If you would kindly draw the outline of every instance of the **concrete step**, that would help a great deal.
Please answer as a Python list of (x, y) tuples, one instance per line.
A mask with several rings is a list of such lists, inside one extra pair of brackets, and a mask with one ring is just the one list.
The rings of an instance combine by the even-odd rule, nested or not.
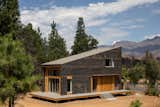
[(100, 97), (101, 99), (112, 100), (116, 100), (116, 98), (110, 93), (104, 93), (106, 94), (101, 94)]

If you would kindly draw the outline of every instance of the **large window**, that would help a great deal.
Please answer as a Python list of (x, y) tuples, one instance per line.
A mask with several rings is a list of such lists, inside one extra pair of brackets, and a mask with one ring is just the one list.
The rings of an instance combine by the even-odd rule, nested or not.
[(59, 79), (49, 79), (48, 88), (49, 88), (49, 92), (53, 92), (58, 93), (59, 91)]
[(114, 67), (114, 63), (113, 59), (109, 59), (109, 58), (105, 60), (105, 66), (108, 67)]

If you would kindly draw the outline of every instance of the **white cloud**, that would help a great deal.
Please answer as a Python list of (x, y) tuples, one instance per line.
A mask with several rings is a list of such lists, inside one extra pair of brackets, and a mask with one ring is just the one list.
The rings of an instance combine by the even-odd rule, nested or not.
[(141, 28), (144, 26), (142, 25), (141, 24), (146, 21), (145, 19), (141, 18), (136, 18), (134, 19), (124, 19), (124, 21), (116, 22), (110, 23), (111, 26), (116, 27), (124, 28), (128, 29)]
[(143, 38), (147, 39), (153, 39), (155, 37), (160, 37), (160, 34), (154, 34), (152, 35), (148, 35)]
[(126, 29), (137, 29), (144, 28), (144, 26), (142, 25), (130, 25), (126, 26), (123, 26), (119, 28)]
[[(104, 2), (93, 4), (89, 4), (88, 6), (76, 7), (57, 7), (55, 6), (48, 9), (41, 9), (35, 8), (37, 9), (26, 10), (28, 9), (21, 10), (21, 19), (24, 24), (31, 22), (35, 28), (39, 26), (43, 34), (43, 36), (47, 36), (50, 30), (50, 26), (49, 26), (53, 19), (55, 20), (55, 21), (58, 25), (58, 29), (59, 31), (66, 40), (67, 42), (68, 47), (70, 47), (74, 37), (75, 31), (76, 22), (78, 17), (84, 17), (86, 25), (90, 27), (94, 26), (94, 27), (102, 25), (108, 22), (109, 19), (106, 19), (105, 17), (111, 14), (116, 14), (127, 10), (136, 6), (140, 6), (146, 4), (154, 3), (160, 0), (117, 0), (119, 1), (108, 3), (104, 3)], [(116, 36), (115, 34), (121, 35), (123, 34), (124, 36), (124, 32), (117, 31), (115, 31), (120, 33), (121, 34), (115, 33), (113, 33), (112, 35)]]
[(144, 25), (142, 23), (146, 21), (145, 19), (141, 18), (137, 18), (133, 19), (124, 19), (124, 21), (122, 21), (110, 23), (110, 26), (122, 29), (130, 30), (135, 29), (139, 29), (144, 28)]
[(112, 45), (115, 45), (116, 43), (122, 41), (120, 40), (116, 40), (112, 42)]
[(109, 22), (109, 19), (92, 19), (94, 20), (90, 20), (86, 22), (86, 26), (89, 27), (99, 26), (103, 25), (108, 22)]
[(99, 41), (101, 44), (105, 44), (107, 42), (105, 41), (109, 41), (112, 42), (120, 39), (125, 37), (129, 35), (129, 33), (128, 32), (118, 28), (103, 28), (99, 31), (101, 32), (99, 36), (97, 37)]

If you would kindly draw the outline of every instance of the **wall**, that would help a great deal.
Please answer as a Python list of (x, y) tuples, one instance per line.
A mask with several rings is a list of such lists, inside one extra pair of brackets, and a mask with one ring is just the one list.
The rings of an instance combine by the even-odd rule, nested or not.
[[(61, 90), (61, 94), (67, 94), (67, 89), (66, 76), (68, 75), (72, 75), (73, 87), (72, 92), (73, 90), (73, 94), (78, 93), (91, 92), (90, 81), (90, 77), (92, 77), (94, 75), (120, 75), (121, 71), (121, 48), (118, 48), (105, 52), (95, 55), (80, 59), (66, 64), (62, 65), (61, 72), (62, 79), (61, 84), (62, 88)], [(108, 58), (113, 58), (115, 67), (113, 68), (106, 68), (105, 65), (105, 59)]]

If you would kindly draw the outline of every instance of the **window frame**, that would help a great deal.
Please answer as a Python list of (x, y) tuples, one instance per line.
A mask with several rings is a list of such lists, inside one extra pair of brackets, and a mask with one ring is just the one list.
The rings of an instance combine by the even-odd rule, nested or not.
[[(105, 67), (108, 68), (114, 68), (115, 66), (115, 64), (113, 58), (106, 58), (105, 61)], [(111, 65), (107, 66), (106, 64), (106, 60), (107, 60), (111, 61)], [(109, 61), (109, 63), (110, 63), (110, 62)]]
[[(73, 87), (72, 76), (67, 76), (67, 94), (72, 94), (72, 90), (73, 92), (72, 87)], [(70, 91), (68, 91), (68, 82), (69, 80), (69, 85)]]

